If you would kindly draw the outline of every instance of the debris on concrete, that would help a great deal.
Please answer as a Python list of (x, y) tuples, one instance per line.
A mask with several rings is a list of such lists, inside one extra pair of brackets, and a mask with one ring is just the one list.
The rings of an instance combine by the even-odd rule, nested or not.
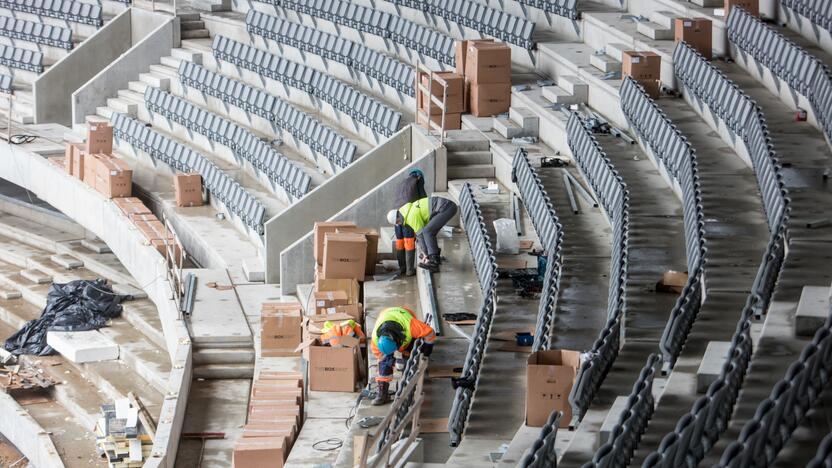
[(7, 365), (0, 367), (0, 388), (6, 393), (12, 396), (17, 396), (22, 393), (45, 390), (55, 385), (55, 381), (46, 375), (43, 370), (34, 365), (28, 364), (19, 364), (17, 365)]
[(128, 398), (117, 399), (113, 404), (106, 404), (101, 407), (102, 416), (98, 421), (95, 428), (96, 446), (99, 454), (107, 458), (109, 468), (130, 468), (143, 466), (144, 462), (151, 454), (153, 443), (153, 437), (147, 433), (143, 425), (140, 421), (140, 408), (134, 406)]

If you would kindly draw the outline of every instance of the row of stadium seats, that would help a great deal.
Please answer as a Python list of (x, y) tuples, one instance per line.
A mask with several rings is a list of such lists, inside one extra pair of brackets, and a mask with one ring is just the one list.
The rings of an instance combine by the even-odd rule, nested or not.
[(184, 172), (197, 172), (202, 176), (204, 185), (211, 195), (225, 206), (229, 212), (238, 217), (249, 227), (259, 234), (263, 235), (266, 210), (264, 206), (242, 186), (203, 155), (153, 130), (141, 122), (120, 113), (113, 113), (111, 117), (114, 138), (148, 154), (155, 160), (161, 161), (177, 171)]
[(19, 48), (4, 44), (0, 44), (0, 64), (10, 68), (25, 70), (39, 74), (43, 72), (43, 55), (41, 52)]
[(70, 50), (74, 47), (72, 39), (72, 30), (68, 28), (41, 23), (28, 21), (7, 16), (0, 16), (0, 35), (14, 39)]
[(582, 362), (576, 381), (569, 396), (572, 413), (571, 427), (575, 427), (583, 417), (618, 355), (621, 339), (621, 329), (626, 301), (625, 288), (628, 276), (629, 220), (629, 195), (626, 185), (586, 126), (579, 114), (573, 112), (567, 124), (567, 139), (574, 159), (585, 179), (593, 190), (600, 205), (609, 216), (613, 234), (609, 282), (607, 321), (589, 353), (590, 357)]
[(75, 0), (0, 0), (0, 8), (23, 12), (44, 17), (51, 17), (70, 22), (86, 24), (98, 27), (103, 25), (102, 7), (97, 4), (83, 2)]
[(246, 160), (259, 171), (266, 175), (269, 180), (283, 188), (291, 198), (299, 198), (306, 194), (311, 185), (311, 177), (280, 153), (245, 128), (158, 88), (148, 86), (144, 93), (145, 105), (149, 112), (159, 114), (170, 120), (178, 123), (188, 129), (231, 149), (236, 157)]
[(347, 84), (315, 69), (293, 62), (245, 44), (217, 35), (213, 41), (212, 47), (215, 58), (252, 71), (264, 77), (270, 78), (283, 84), (303, 91), (330, 104), (333, 108), (348, 115), (381, 135), (390, 136), (398, 130), (403, 115), (388, 106), (368, 96)]
[(414, 96), (415, 71), (413, 67), (385, 54), (378, 52), (363, 45), (319, 30), (263, 13), (252, 9), (248, 11), (246, 18), (246, 27), (248, 32), (284, 44), (339, 62), (380, 81), (409, 96)]
[(355, 159), (356, 145), (333, 129), (324, 125), (320, 121), (283, 100), (279, 99), (260, 89), (213, 72), (193, 62), (184, 60), (180, 63), (179, 72), (180, 81), (183, 86), (192, 88), (268, 120), (281, 129), (288, 131), (291, 135), (309, 146), (314, 151), (323, 155), (332, 162), (333, 166), (344, 167)]
[(827, 0), (780, 0), (781, 5), (792, 10), (797, 13), (809, 19), (814, 24), (828, 31), (832, 31), (832, 3)]
[(395, 15), (359, 5), (346, 0), (258, 0), (275, 6), (292, 10), (328, 21), (390, 40), (447, 65), (455, 66), (455, 39), (450, 36)]

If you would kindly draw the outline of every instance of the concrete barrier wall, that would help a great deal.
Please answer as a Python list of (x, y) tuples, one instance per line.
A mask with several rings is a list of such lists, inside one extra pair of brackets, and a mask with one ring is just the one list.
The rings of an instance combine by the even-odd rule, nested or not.
[(50, 436), (10, 395), (0, 391), (0, 412), (3, 416), (0, 420), (0, 431), (29, 461), (29, 466), (57, 468), (64, 465)]
[(164, 259), (151, 245), (146, 245), (140, 232), (112, 202), (77, 179), (73, 178), (41, 156), (15, 146), (0, 143), (0, 177), (25, 188), (56, 208), (104, 241), (157, 307), (172, 365), (165, 397), (158, 420), (150, 466), (170, 467), (174, 464), (177, 446), (183, 423), (191, 376), (191, 343), (184, 321), (179, 318), (178, 305), (171, 298), (171, 287), (167, 279)]
[[(174, 45), (175, 21), (171, 16), (130, 8), (118, 18), (126, 15), (126, 23), (120, 22), (113, 27), (118, 29), (117, 34), (101, 34), (116, 21), (111, 21), (95, 35), (88, 39), (66, 58), (76, 57), (64, 67), (63, 72), (56, 80), (60, 80), (75, 73), (81, 73), (85, 77), (73, 87), (62, 85), (71, 95), (71, 99), (67, 103), (66, 118), (50, 120), (61, 123), (83, 123), (86, 116), (96, 113), (96, 108), (105, 105), (107, 98), (116, 96), (118, 91), (127, 88), (129, 82), (137, 79), (139, 73), (147, 72), (150, 65), (160, 63), (161, 57), (168, 55)], [(78, 72), (98, 61), (102, 50), (107, 59), (100, 67), (90, 67), (89, 71)], [(42, 106), (38, 105), (38, 113)], [(35, 96), (37, 102), (37, 90)]]
[(314, 222), (330, 218), (352, 202), (365, 194), (412, 161), (411, 127), (407, 126), (398, 132), (385, 142), (364, 155), (344, 170), (317, 187), (303, 198), (265, 223), (266, 283), (276, 283), (281, 281), (281, 271), (280, 264), (281, 252), (306, 234), (313, 228)]
[[(319, 218), (331, 221), (350, 221), (360, 226), (377, 228), (387, 224), (386, 217), (387, 212), (395, 207), (392, 206), (399, 183), (410, 170), (418, 168), (422, 170), (426, 177), (426, 189), (429, 193), (435, 191), (434, 176), (436, 165), (437, 150), (429, 150), (416, 156), (415, 160), (392, 175), (362, 197), (349, 205), (336, 214), (328, 218)], [(303, 237), (282, 252), (280, 256), (281, 276), (280, 282), (282, 294), (294, 294), (298, 284), (313, 283), (314, 277), (313, 234), (310, 229)]]

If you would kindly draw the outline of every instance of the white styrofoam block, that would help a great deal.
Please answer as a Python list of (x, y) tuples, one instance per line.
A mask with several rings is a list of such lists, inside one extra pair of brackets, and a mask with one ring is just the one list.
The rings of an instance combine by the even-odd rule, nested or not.
[(91, 331), (69, 332), (59, 332), (49, 331), (47, 334), (47, 344), (63, 356), (76, 363), (95, 362), (119, 359), (119, 348), (117, 344), (95, 329)]
[(731, 346), (731, 342), (717, 341), (710, 341), (707, 346), (706, 350), (696, 374), (696, 384), (698, 393), (705, 393), (709, 387), (719, 376)]
[(830, 310), (830, 286), (804, 286), (799, 300), (795, 317), (794, 328), (795, 335), (809, 337), (813, 336), (818, 329), (825, 323)]

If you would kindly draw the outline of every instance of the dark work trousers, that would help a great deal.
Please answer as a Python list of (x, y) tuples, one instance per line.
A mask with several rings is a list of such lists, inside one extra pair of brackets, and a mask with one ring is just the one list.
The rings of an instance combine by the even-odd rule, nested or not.
[[(394, 371), (396, 361), (395, 357), (395, 353), (388, 355), (384, 355), (378, 362), (378, 375), (376, 380), (379, 382), (391, 382)], [(405, 360), (408, 358), (412, 350), (414, 341), (413, 340), (401, 354)]]
[(431, 197), (430, 215), (430, 219), (428, 223), (417, 235), (417, 240), (422, 251), (428, 256), (440, 254), (436, 236), (439, 232), (457, 213), (458, 209), (457, 205), (453, 201), (440, 197)]

